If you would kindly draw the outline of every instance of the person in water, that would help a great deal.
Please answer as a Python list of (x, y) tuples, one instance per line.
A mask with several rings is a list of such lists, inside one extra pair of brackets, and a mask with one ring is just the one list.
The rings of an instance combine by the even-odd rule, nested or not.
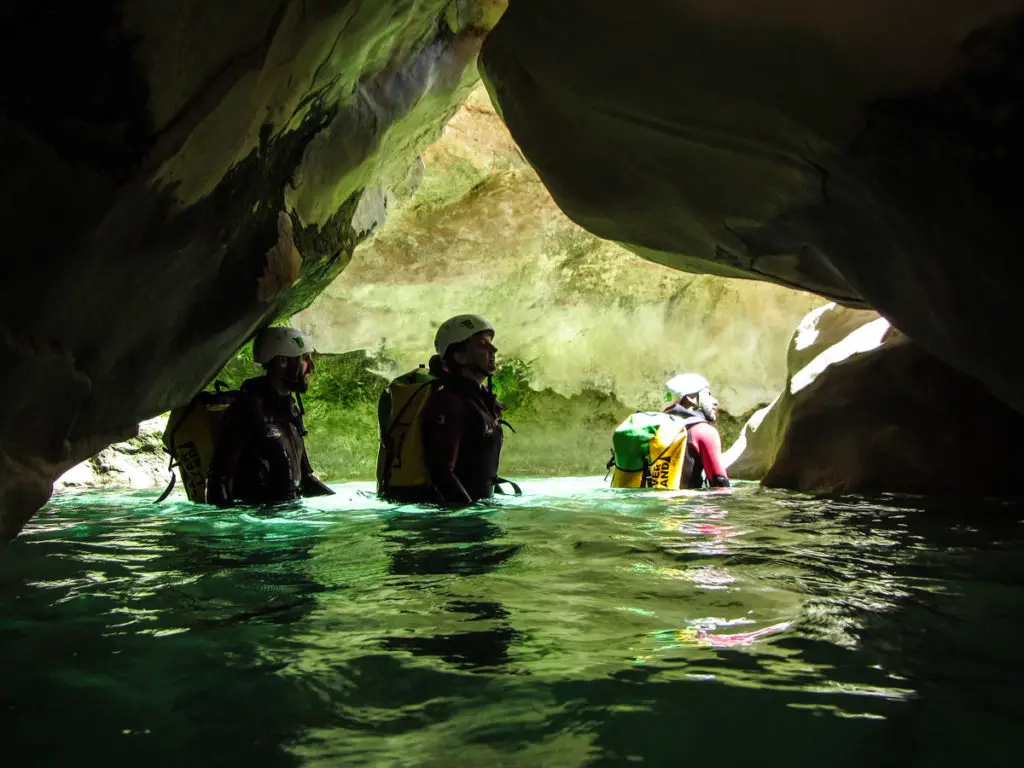
[(702, 488), (705, 480), (710, 487), (730, 487), (730, 482), (722, 459), (721, 440), (718, 430), (713, 425), (718, 419), (718, 402), (711, 393), (709, 383), (703, 376), (693, 373), (684, 373), (674, 377), (666, 383), (666, 399), (671, 401), (665, 409), (665, 413), (683, 418), (688, 433), (682, 487), (687, 488)]
[(221, 508), (237, 503), (262, 504), (290, 500), (302, 496), (328, 495), (334, 493), (313, 474), (304, 444), (305, 431), (301, 411), (293, 396), (306, 392), (315, 367), (311, 354), (313, 350), (308, 338), (295, 329), (282, 327), (264, 328), (257, 336), (253, 346), (253, 359), (265, 369), (265, 375), (246, 380), (241, 387), (241, 395), (227, 409), (212, 460), (207, 489), (207, 501)]
[(468, 504), (493, 495), (498, 478), (498, 468), (503, 439), (501, 424), (502, 407), (490, 389), (489, 382), (496, 369), (496, 348), (493, 343), (495, 332), (493, 326), (481, 316), (468, 314), (453, 317), (441, 324), (436, 333), (434, 343), (437, 354), (430, 359), (429, 372), (438, 379), (431, 397), (425, 406), (421, 427), (426, 465), (436, 500), (443, 503)]

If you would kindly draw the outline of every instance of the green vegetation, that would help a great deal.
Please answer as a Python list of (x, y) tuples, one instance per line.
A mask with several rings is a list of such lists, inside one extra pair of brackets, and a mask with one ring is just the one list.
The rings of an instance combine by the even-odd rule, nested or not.
[(530, 386), (530, 380), (533, 375), (533, 361), (526, 361), (514, 356), (500, 357), (497, 370), (492, 378), (493, 389), (500, 402), (510, 411), (515, 411), (525, 406), (534, 392)]
[(516, 432), (506, 431), (501, 466), (502, 475), (511, 476), (559, 476), (603, 474), (610, 451), (612, 431), (632, 410), (612, 396), (590, 389), (568, 398), (549, 389), (535, 390), (529, 385), (533, 374), (533, 362), (513, 356), (501, 357), (493, 381), (495, 392), (507, 409), (504, 416)]
[(338, 355), (319, 355), (315, 358), (317, 369), (311, 380), (310, 389), (303, 399), (306, 411), (307, 449), (314, 468), (321, 477), (330, 481), (361, 480), (372, 479), (375, 475), (378, 441), (377, 402), (389, 380), (373, 370), (384, 361), (360, 350)]
[(725, 411), (720, 408), (719, 413), (718, 420), (716, 424), (721, 437), (721, 442), (723, 450), (732, 446), (742, 431), (743, 427), (752, 415), (758, 410), (769, 403), (764, 403), (758, 405), (746, 412), (737, 416)]

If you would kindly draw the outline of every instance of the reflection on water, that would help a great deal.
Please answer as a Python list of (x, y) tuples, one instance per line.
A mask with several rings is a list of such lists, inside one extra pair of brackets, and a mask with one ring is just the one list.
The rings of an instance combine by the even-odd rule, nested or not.
[(151, 494), (91, 493), (58, 497), (0, 557), (0, 711), (5, 750), (54, 765), (96, 758), (110, 763), (480, 765), (680, 764), (689, 761), (799, 765), (939, 765), (1016, 762), (1024, 560), (1019, 508), (998, 504), (944, 505), (913, 499), (825, 499), (742, 486), (730, 493), (655, 494), (602, 488), (596, 479), (528, 482), (527, 494), (460, 511), (383, 505), (362, 484), (341, 485), (337, 496), (268, 509), (219, 511), (177, 502), (154, 507)]

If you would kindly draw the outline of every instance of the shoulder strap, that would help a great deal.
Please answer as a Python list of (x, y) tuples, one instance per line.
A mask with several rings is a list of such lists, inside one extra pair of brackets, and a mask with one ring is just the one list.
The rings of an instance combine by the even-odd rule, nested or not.
[(433, 380), (421, 384), (410, 398), (406, 402), (395, 417), (391, 421), (386, 434), (381, 437), (390, 436), (391, 432), (395, 426), (408, 409), (417, 398), (422, 390), (435, 384), (437, 380)]
[(174, 462), (173, 456), (169, 463), (168, 468), (171, 473), (170, 480), (167, 486), (160, 496), (155, 500), (154, 504), (159, 504), (165, 500), (170, 494), (175, 486), (177, 477), (173, 470)]
[(304, 417), (305, 411), (301, 396), (299, 393), (295, 393), (295, 397), (297, 401), (298, 413), (297, 417), (295, 420), (296, 425), (300, 434), (300, 436), (305, 437), (308, 433), (304, 425)]
[(513, 495), (518, 496), (522, 495), (521, 487), (513, 481), (497, 476), (494, 480), (494, 487), (495, 493), (502, 495), (509, 495), (503, 491), (500, 486), (502, 484), (507, 484), (511, 486), (513, 490)]

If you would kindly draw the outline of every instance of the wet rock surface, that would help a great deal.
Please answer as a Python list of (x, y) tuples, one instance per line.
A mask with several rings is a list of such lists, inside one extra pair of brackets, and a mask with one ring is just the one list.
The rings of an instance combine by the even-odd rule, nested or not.
[[(532, 390), (548, 389), (567, 398), (582, 393), (602, 392), (636, 409), (661, 409), (664, 383), (682, 370), (698, 370), (709, 378), (725, 409), (741, 415), (771, 400), (786, 378), (783, 350), (796, 323), (812, 308), (824, 303), (820, 297), (763, 282), (689, 274), (646, 261), (617, 244), (589, 234), (566, 217), (517, 148), (482, 86), (477, 87), (422, 157), (421, 182), (407, 204), (388, 218), (376, 235), (360, 244), (345, 272), (293, 321), (312, 334), (322, 352), (377, 347), (398, 361), (396, 375), (428, 360), (435, 328), (446, 318), (462, 312), (482, 313), (495, 325), (501, 363), (519, 363)], [(603, 448), (594, 465), (603, 468)]]
[(640, 0), (627, 7), (610, 0), (517, 0), (498, 24), (504, 0), (255, 0), (251, 3), (111, 0), (76, 7), (18, 0), (5, 5), (0, 62), (8, 76), (0, 95), (4, 252), (0, 260), (0, 384), (11, 401), (0, 416), (0, 536), (11, 536), (49, 495), (53, 478), (113, 442), (133, 437), (137, 424), (188, 400), (262, 323), (303, 308), (346, 267), (355, 249), (422, 180), (418, 154), (434, 140), (476, 80), (474, 60), (487, 33), (482, 59), (490, 91), (523, 154), (574, 221), (650, 260), (688, 271), (765, 280), (817, 292), (854, 308), (875, 308), (917, 343), (886, 345), (891, 375), (947, 375), (927, 353), (978, 379), (999, 399), (1024, 411), (1023, 319), (1017, 310), (1013, 263), (1022, 211), (1022, 0), (965, 3), (954, 0), (738, 0)]
[(160, 416), (141, 423), (137, 437), (110, 445), (91, 458), (73, 467), (58, 478), (54, 484), (54, 491), (99, 488), (121, 488), (144, 489), (164, 486), (170, 481), (171, 471), (168, 467), (168, 457), (162, 441), (162, 436), (167, 423), (167, 416)]
[(1023, 1), (1003, 0), (982, 4), (918, 0), (897, 4), (873, 0), (743, 0), (726, 4), (704, 0), (641, 0), (628, 6), (604, 0), (524, 0), (514, 3), (487, 40), (481, 56), (485, 80), (515, 139), (562, 209), (591, 232), (624, 244), (643, 256), (681, 269), (770, 280), (815, 291), (853, 308), (876, 308), (933, 355), (984, 380), (998, 397), (1024, 411), (1024, 365), (1015, 350), (1024, 338), (1024, 322), (1016, 308), (1013, 262), (1024, 198), (1015, 180), (1024, 164)]
[[(8, 536), (47, 498), (53, 478), (111, 442), (133, 436), (137, 423), (189, 400), (261, 323), (306, 306), (348, 263), (355, 244), (382, 223), (388, 199), (401, 194), (420, 150), (429, 144), (476, 80), (474, 61), (482, 37), (505, 3), (395, 0), (367, 2), (257, 0), (251, 3), (125, 0), (57, 10), (49, 3), (15, 2), (6, 6), (0, 60), (8, 76), (0, 101), (0, 141), (3, 163), (3, 226), (12, 236), (0, 262), (0, 320), (4, 349), (14, 348), (23, 365), (0, 373), (4, 387), (19, 405), (0, 417), (0, 529)], [(47, 66), (25, 65), (45, 57)]]
[(754, 415), (725, 455), (731, 477), (761, 480), (766, 486), (825, 492), (1011, 495), (1024, 491), (1017, 468), (1024, 455), (1020, 438), (1024, 417), (990, 394), (980, 380), (963, 374), (934, 357), (873, 312), (852, 310), (831, 305), (810, 313), (794, 335), (789, 354), (790, 371), (786, 388), (771, 405)]

